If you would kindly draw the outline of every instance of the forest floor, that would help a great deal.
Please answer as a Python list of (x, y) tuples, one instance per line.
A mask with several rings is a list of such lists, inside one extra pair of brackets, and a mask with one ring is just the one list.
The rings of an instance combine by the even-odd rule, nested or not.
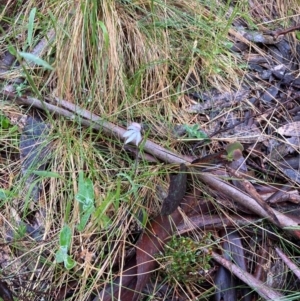
[(252, 1), (130, 0), (90, 1), (38, 0), (0, 1), (0, 230), (0, 297), (4, 300), (85, 300), (90, 301), (107, 300), (215, 300), (300, 300), (300, 239), (299, 184), (300, 140), (300, 6), (297, 0)]

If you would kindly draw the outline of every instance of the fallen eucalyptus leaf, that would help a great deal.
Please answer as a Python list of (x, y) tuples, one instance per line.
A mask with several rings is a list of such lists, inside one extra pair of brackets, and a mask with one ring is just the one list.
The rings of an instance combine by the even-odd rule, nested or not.
[(281, 135), (290, 136), (295, 137), (295, 136), (299, 137), (300, 135), (300, 122), (298, 121), (294, 122), (292, 122), (284, 125), (278, 128), (278, 129), (275, 131)]
[(163, 215), (169, 215), (175, 211), (176, 209), (180, 204), (181, 203), (186, 191), (187, 174), (186, 171), (187, 170), (186, 165), (182, 163), (181, 165), (180, 163), (180, 168), (179, 173), (174, 175), (170, 175), (170, 184), (169, 189), (168, 196), (164, 199), (161, 211), (162, 216)]

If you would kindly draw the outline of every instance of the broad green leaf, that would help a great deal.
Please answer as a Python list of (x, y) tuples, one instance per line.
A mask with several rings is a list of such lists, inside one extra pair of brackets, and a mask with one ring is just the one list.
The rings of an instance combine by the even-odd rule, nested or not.
[(198, 139), (208, 139), (208, 135), (204, 132), (202, 131), (198, 131), (196, 137)]
[(69, 270), (75, 267), (76, 263), (75, 260), (74, 260), (69, 256), (67, 256), (64, 261), (64, 265), (67, 270)]
[(57, 263), (61, 263), (65, 261), (65, 260), (68, 255), (67, 256), (67, 252), (66, 248), (58, 248), (60, 249), (56, 252), (55, 256), (55, 260)]
[(87, 209), (94, 205), (94, 189), (93, 184), (91, 180), (87, 178), (84, 178), (84, 175), (82, 171), (80, 171), (79, 174), (78, 188), (78, 192), (75, 197), (75, 198), (81, 205), (81, 210)]
[(242, 151), (244, 150), (243, 145), (239, 142), (235, 142), (231, 143), (226, 146), (226, 150), (228, 154), (232, 153), (234, 150), (238, 149)]
[(80, 215), (80, 222), (77, 226), (78, 231), (82, 231), (84, 230), (87, 223), (91, 215), (95, 210), (94, 206), (92, 206), (86, 210), (81, 214)]
[(82, 171), (79, 172), (78, 188), (78, 192), (75, 197), (75, 199), (79, 202), (80, 208), (80, 221), (76, 228), (80, 231), (83, 231), (91, 215), (95, 210), (94, 203), (94, 189), (92, 181), (89, 179), (84, 177), (84, 175)]
[(36, 12), (36, 8), (34, 8), (30, 11), (29, 18), (28, 27), (27, 42), (29, 47), (33, 46), (32, 45), (33, 36), (34, 22)]
[(3, 129), (8, 129), (11, 125), (11, 124), (8, 118), (3, 115), (0, 115), (0, 128)]
[(45, 61), (37, 56), (30, 53), (24, 52), (18, 52), (19, 55), (27, 61), (32, 62), (37, 65), (40, 66), (44, 67), (46, 69), (50, 70), (54, 70), (54, 68), (49, 64)]
[(72, 237), (72, 232), (70, 227), (69, 226), (65, 224), (60, 233), (59, 243), (61, 248), (66, 248), (68, 250), (69, 247), (71, 243)]
[(143, 208), (141, 208), (142, 214), (142, 219), (141, 223), (143, 228), (145, 228), (148, 221), (148, 215), (147, 211)]
[(231, 49), (233, 47), (234, 43), (227, 41), (225, 43), (224, 41), (224, 46), (229, 49)]

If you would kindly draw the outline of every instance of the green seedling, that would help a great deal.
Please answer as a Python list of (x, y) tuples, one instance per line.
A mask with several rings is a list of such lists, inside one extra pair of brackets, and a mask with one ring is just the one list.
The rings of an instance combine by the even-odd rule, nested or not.
[(18, 126), (11, 123), (9, 119), (0, 111), (0, 135), (1, 141), (5, 141), (11, 145), (12, 147), (16, 147), (19, 148), (19, 133)]
[(208, 135), (200, 129), (198, 124), (194, 124), (193, 126), (185, 125), (184, 124), (184, 128), (188, 136), (188, 138), (193, 139), (201, 139), (199, 140), (209, 139)]
[(64, 225), (60, 233), (59, 243), (60, 245), (59, 249), (56, 253), (56, 261), (57, 263), (61, 263), (63, 262), (66, 269), (69, 270), (75, 267), (76, 263), (68, 254), (68, 250), (70, 246), (72, 237), (71, 229), (68, 225)]
[(225, 156), (228, 161), (232, 161), (240, 159), (242, 156), (242, 152), (244, 149), (241, 143), (239, 142), (233, 142), (235, 143), (228, 144), (226, 147), (226, 149), (227, 155)]
[(84, 177), (84, 175), (82, 171), (80, 171), (79, 174), (78, 188), (78, 192), (75, 197), (75, 198), (79, 203), (80, 218), (80, 222), (77, 226), (78, 231), (83, 231), (91, 215), (95, 212), (94, 199), (95, 199), (94, 194), (94, 189), (92, 181), (89, 179)]
[(10, 121), (6, 116), (2, 115), (0, 115), (0, 129), (8, 129), (11, 125)]
[(22, 239), (26, 236), (27, 228), (26, 230), (26, 225), (22, 223), (21, 223), (16, 230), (15, 235), (14, 233), (14, 237), (17, 241), (18, 239)]
[(18, 96), (21, 97), (23, 96), (23, 92), (25, 92), (29, 87), (29, 86), (26, 80), (25, 81), (19, 84), (15, 84), (13, 85), (15, 89)]

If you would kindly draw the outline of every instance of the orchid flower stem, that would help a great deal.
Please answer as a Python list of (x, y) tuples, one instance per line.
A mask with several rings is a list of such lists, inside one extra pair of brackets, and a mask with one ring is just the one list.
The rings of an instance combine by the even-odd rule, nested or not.
[(141, 151), (140, 146), (138, 146), (138, 147), (135, 160), (134, 167), (134, 177), (136, 177), (138, 171), (139, 159), (139, 155)]

